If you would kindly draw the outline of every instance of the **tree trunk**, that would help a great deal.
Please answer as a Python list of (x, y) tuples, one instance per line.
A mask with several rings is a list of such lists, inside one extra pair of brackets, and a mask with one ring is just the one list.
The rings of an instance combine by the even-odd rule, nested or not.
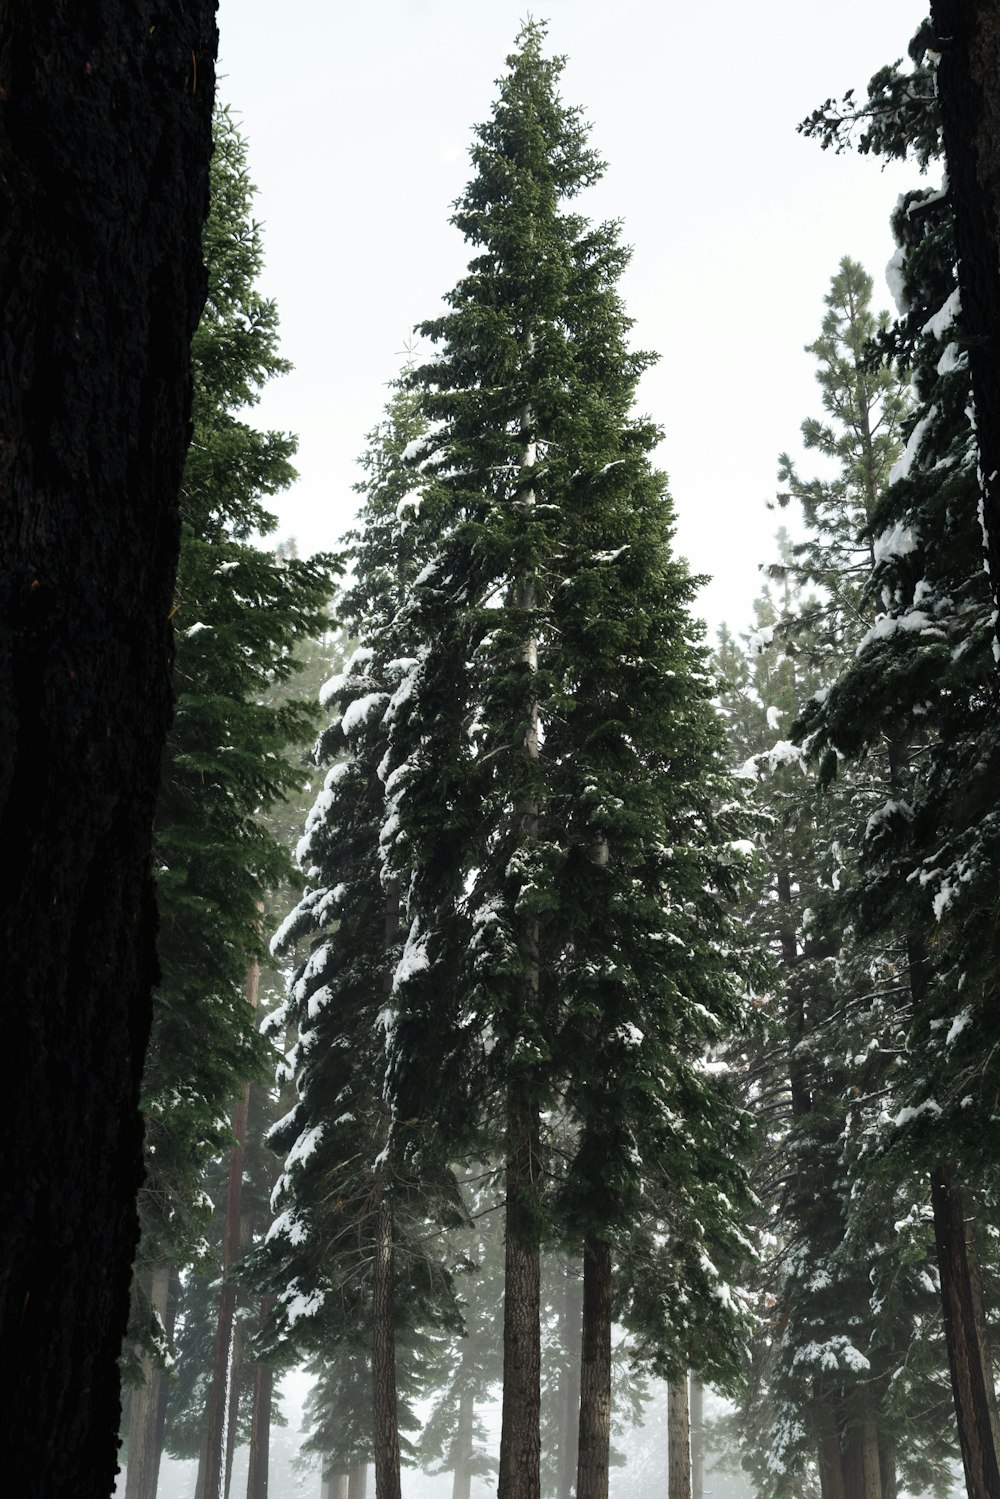
[[(141, 1362), (146, 1378), (144, 1384), (132, 1390), (130, 1400), (130, 1416), (125, 1499), (155, 1499), (162, 1432), (160, 1424), (160, 1411), (167, 1383), (164, 1368), (145, 1355)], [(171, 1274), (169, 1267), (157, 1266), (152, 1271), (148, 1290), (149, 1304), (167, 1331), (168, 1308)]]
[(931, 17), (940, 57), (937, 73), (938, 93), (947, 165), (949, 202), (954, 214), (961, 304), (960, 333), (968, 352), (975, 407), (975, 433), (979, 451), (988, 557), (995, 599), (1000, 599), (1000, 291), (1000, 112), (997, 108), (996, 80), (1000, 73), (1000, 14), (994, 0), (931, 0)]
[(590, 1235), (585, 1243), (583, 1266), (583, 1319), (581, 1351), (577, 1499), (607, 1499), (610, 1446), (611, 1403), (612, 1256), (610, 1244)]
[(839, 1428), (831, 1397), (824, 1395), (816, 1398), (813, 1404), (813, 1418), (817, 1447), (817, 1461), (820, 1481), (821, 1499), (846, 1499), (844, 1475)]
[(231, 1487), (233, 1463), (236, 1450), (239, 1413), (244, 1367), (244, 1342), (243, 1325), (239, 1318), (233, 1322), (226, 1404), (224, 1498), (229, 1499)]
[[(247, 1133), (250, 1087), (248, 1082), (243, 1089), (234, 1109), (232, 1123), (234, 1144), (231, 1152), (223, 1251), (223, 1270), (211, 1381), (208, 1394), (204, 1472), (204, 1488), (198, 1499), (222, 1499), (224, 1479), (224, 1434), (232, 1363), (234, 1319), (237, 1299), (237, 1288), (229, 1273), (240, 1254), (242, 1227), (242, 1183)], [(248, 972), (245, 995), (248, 1003), (256, 1010), (259, 987), (259, 967), (255, 963)]]
[(668, 1499), (691, 1499), (691, 1459), (688, 1393), (688, 1380), (686, 1376), (668, 1381)]
[(157, 972), (151, 857), (153, 815), (171, 706), (171, 607), (178, 548), (178, 497), (190, 418), (190, 343), (205, 297), (200, 234), (207, 207), (216, 34), (213, 0), (39, 0), (0, 7), (0, 797), (0, 845), (10, 877), (0, 898), (5, 1001), (18, 1020), (17, 1065), (6, 1068), (4, 1166), (0, 1194), (0, 1393), (5, 1477), (23, 1499), (102, 1498), (114, 1489), (120, 1409), (119, 1355), (126, 1328), (142, 1166), (139, 1090)]
[(506, 1196), (503, 1388), (498, 1499), (540, 1499), (540, 1268), (535, 1196), (538, 1177), (539, 1129), (538, 1112), (524, 1088), (512, 1083), (508, 1103)]
[(690, 1378), (690, 1420), (691, 1442), (691, 1481), (692, 1499), (703, 1499), (704, 1489), (704, 1467), (705, 1453), (704, 1430), (704, 1387), (696, 1375), (692, 1374)]
[[(267, 1363), (258, 1363), (255, 1370), (248, 1468), (247, 1499), (267, 1499), (269, 1476), (269, 1454), (273, 1393), (273, 1368)], [(260, 1314), (260, 1326), (265, 1327), (274, 1299), (266, 1295), (261, 1301)]]
[(961, 1192), (952, 1181), (951, 1167), (941, 1162), (930, 1175), (936, 1244), (949, 1363), (967, 1488), (969, 1499), (996, 1499), (1000, 1494), (1000, 1476), (997, 1411), (983, 1310), (978, 1258), (973, 1240), (971, 1223), (967, 1220)]
[(881, 1430), (878, 1438), (881, 1485), (881, 1499), (897, 1499), (898, 1488), (894, 1437)]
[(568, 1261), (565, 1268), (564, 1292), (561, 1313), (563, 1354), (566, 1369), (561, 1397), (562, 1413), (559, 1460), (558, 1499), (572, 1499), (576, 1484), (578, 1458), (581, 1392), (580, 1365), (583, 1319), (583, 1278), (577, 1262)]
[(349, 1477), (347, 1473), (340, 1472), (332, 1475), (331, 1484), (331, 1499), (349, 1499)]
[(878, 1434), (877, 1428), (873, 1422), (866, 1421), (849, 1428), (844, 1434), (841, 1461), (845, 1499), (882, 1499)]
[(469, 1386), (463, 1386), (460, 1394), (456, 1434), (451, 1457), (453, 1473), (452, 1499), (470, 1499), (472, 1474), (471, 1469), (475, 1407), (474, 1396)]
[(377, 1215), (373, 1286), (373, 1426), (376, 1484), (376, 1499), (401, 1499), (397, 1399), (395, 1367), (395, 1307), (393, 1221), (390, 1205), (382, 1189)]
[(367, 1462), (359, 1462), (351, 1467), (348, 1477), (348, 1499), (366, 1499), (368, 1468)]

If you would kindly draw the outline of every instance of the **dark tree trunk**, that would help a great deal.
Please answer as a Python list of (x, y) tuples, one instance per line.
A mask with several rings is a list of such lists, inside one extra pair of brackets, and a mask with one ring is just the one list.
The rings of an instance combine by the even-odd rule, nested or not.
[(938, 92), (948, 173), (949, 201), (954, 213), (962, 309), (959, 329), (968, 349), (976, 418), (975, 425), (984, 494), (984, 520), (994, 597), (1000, 598), (1000, 319), (1000, 113), (996, 84), (1000, 73), (1000, 12), (994, 0), (931, 0), (931, 18), (939, 51)]
[[(166, 1379), (163, 1368), (145, 1355), (142, 1360), (146, 1383), (133, 1389), (130, 1396), (128, 1454), (125, 1499), (155, 1499), (159, 1460), (159, 1416)], [(171, 1274), (169, 1267), (157, 1265), (151, 1273), (146, 1293), (151, 1307), (158, 1315), (166, 1331)]]
[(584, 1249), (583, 1272), (583, 1317), (581, 1351), (577, 1499), (607, 1499), (610, 1449), (611, 1403), (612, 1258), (610, 1245), (595, 1237), (588, 1237)]
[(0, 1393), (5, 1483), (23, 1499), (103, 1499), (114, 1487), (120, 1403), (118, 1360), (127, 1320), (142, 1142), (138, 1095), (156, 977), (155, 914), (150, 865), (153, 816), (171, 701), (171, 607), (178, 546), (178, 494), (190, 427), (190, 343), (205, 297), (200, 231), (207, 208), (216, 35), (215, 0), (34, 0), (0, 6), (0, 841), (8, 877), (0, 903), (5, 1000), (18, 1028), (17, 1065), (6, 1068), (4, 1164), (0, 1201)]
[(942, 1162), (930, 1175), (936, 1244), (950, 1372), (969, 1499), (997, 1499), (1000, 1494), (1000, 1465), (998, 1459), (997, 1411), (983, 1309), (978, 1259), (961, 1193), (952, 1180), (951, 1168)]
[(515, 1083), (510, 1088), (507, 1132), (503, 1392), (498, 1499), (540, 1499), (540, 1268), (535, 1196), (538, 1182), (539, 1130), (538, 1111), (525, 1090)]
[(816, 1398), (813, 1405), (813, 1418), (817, 1449), (817, 1459), (822, 1499), (846, 1499), (840, 1435), (836, 1413), (831, 1396), (821, 1395)]
[(561, 1311), (563, 1355), (567, 1366), (561, 1396), (562, 1416), (560, 1438), (558, 1499), (572, 1499), (577, 1479), (581, 1394), (580, 1381), (580, 1352), (582, 1344), (583, 1309), (583, 1280), (578, 1262), (570, 1261), (566, 1263), (563, 1302)]
[[(252, 1410), (248, 1470), (247, 1499), (267, 1499), (269, 1476), (269, 1454), (273, 1393), (273, 1369), (269, 1364), (261, 1363), (256, 1366)], [(260, 1320), (261, 1329), (265, 1326), (271, 1309), (273, 1298), (264, 1296), (261, 1301)]]
[(894, 1437), (883, 1431), (878, 1436), (881, 1486), (881, 1499), (897, 1499), (898, 1490), (895, 1447)]
[(395, 1275), (392, 1210), (383, 1190), (377, 1213), (373, 1287), (373, 1426), (376, 1484), (376, 1499), (401, 1499), (395, 1352)]
[(688, 1397), (688, 1380), (686, 1376), (669, 1381), (668, 1386), (668, 1499), (691, 1499), (691, 1485), (690, 1427)]
[(691, 1479), (692, 1499), (703, 1499), (704, 1489), (704, 1469), (705, 1453), (704, 1430), (704, 1387), (698, 1378), (692, 1374), (690, 1382)]

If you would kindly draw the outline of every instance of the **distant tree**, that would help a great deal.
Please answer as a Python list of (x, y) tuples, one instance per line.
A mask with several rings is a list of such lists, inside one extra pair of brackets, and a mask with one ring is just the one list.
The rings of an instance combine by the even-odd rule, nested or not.
[[(336, 566), (330, 557), (281, 557), (248, 539), (276, 526), (263, 502), (293, 481), (294, 438), (257, 429), (242, 418), (269, 379), (290, 367), (277, 354), (277, 311), (255, 288), (262, 264), (261, 230), (253, 220), (245, 143), (227, 111), (216, 114), (210, 210), (203, 237), (208, 265), (208, 300), (193, 342), (194, 436), (181, 487), (181, 546), (176, 589), (175, 717), (167, 742), (155, 827), (162, 972), (143, 1082), (147, 1171), (140, 1198), (139, 1274), (187, 1268), (212, 1255), (206, 1230), (213, 1199), (203, 1190), (206, 1165), (230, 1144), (226, 1120), (236, 1100), (246, 1103), (250, 1077), (262, 1075), (270, 1052), (257, 1033), (254, 1006), (259, 961), (265, 954), (262, 913), (267, 893), (291, 873), (290, 849), (275, 837), (267, 814), (304, 782), (301, 748), (312, 735), (319, 706), (293, 690), (301, 649), (325, 631)], [(143, 1454), (154, 1443), (159, 1398), (155, 1374), (132, 1398), (128, 1499), (152, 1499), (155, 1467)]]
[(190, 428), (190, 343), (205, 296), (200, 234), (207, 207), (216, 34), (214, 0), (49, 2), (0, 10), (0, 315), (5, 353), (0, 374), (0, 836), (8, 874), (0, 910), (5, 988), (21, 1039), (18, 1065), (9, 1069), (0, 1237), (3, 1430), (6, 1480), (25, 1496), (105, 1496), (113, 1486), (119, 1407), (118, 1355), (125, 1326), (141, 1167), (140, 1080), (156, 976), (155, 914), (150, 867), (153, 810), (170, 710), (171, 606), (178, 545), (177, 497)]

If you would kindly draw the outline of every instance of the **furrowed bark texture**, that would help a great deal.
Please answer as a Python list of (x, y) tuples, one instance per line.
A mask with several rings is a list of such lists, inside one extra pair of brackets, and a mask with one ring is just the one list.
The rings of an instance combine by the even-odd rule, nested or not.
[(1000, 1494), (1000, 1465), (998, 1457), (997, 1411), (986, 1333), (977, 1255), (966, 1217), (962, 1194), (953, 1182), (950, 1167), (941, 1163), (930, 1175), (937, 1255), (949, 1362), (967, 1490), (970, 1499), (997, 1499)]
[(215, 0), (34, 0), (0, 7), (0, 844), (10, 877), (0, 900), (0, 949), (17, 1063), (5, 1076), (6, 1124), (0, 1210), (0, 1395), (5, 1481), (24, 1499), (103, 1499), (113, 1488), (120, 1395), (117, 1360), (126, 1323), (142, 1153), (138, 1095), (156, 971), (150, 858), (154, 806), (170, 709), (171, 612), (178, 543), (177, 498), (189, 433), (191, 340), (205, 297), (200, 233), (207, 207), (216, 46)]
[(976, 433), (984, 491), (984, 520), (994, 597), (1000, 589), (1000, 94), (995, 83), (1000, 74), (1000, 10), (994, 0), (932, 0), (931, 18), (941, 56), (938, 71), (938, 92), (948, 173), (949, 200), (954, 213), (962, 310), (959, 322), (962, 336), (967, 342), (976, 413)]
[(607, 1499), (610, 1448), (611, 1406), (612, 1261), (610, 1244), (591, 1236), (585, 1244), (584, 1255), (582, 1343), (581, 1348), (577, 1499)]

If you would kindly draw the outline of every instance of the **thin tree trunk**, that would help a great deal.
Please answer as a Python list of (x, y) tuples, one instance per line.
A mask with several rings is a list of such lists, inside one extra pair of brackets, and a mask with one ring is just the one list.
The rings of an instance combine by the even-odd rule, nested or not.
[[(130, 1414), (125, 1499), (155, 1499), (159, 1454), (158, 1431), (162, 1391), (166, 1385), (165, 1372), (151, 1357), (144, 1355), (141, 1361), (146, 1383), (132, 1390), (130, 1400)], [(158, 1316), (166, 1331), (171, 1273), (169, 1266), (156, 1266), (151, 1273), (147, 1292), (150, 1307)]]
[(230, 1499), (233, 1463), (237, 1441), (239, 1411), (244, 1367), (244, 1341), (243, 1326), (240, 1319), (235, 1317), (232, 1332), (226, 1410), (224, 1499)]
[(171, 705), (171, 605), (179, 542), (178, 497), (190, 419), (190, 343), (206, 294), (200, 234), (207, 207), (216, 44), (215, 0), (40, 0), (0, 6), (0, 672), (0, 846), (9, 875), (0, 898), (5, 1000), (18, 1025), (17, 1064), (5, 1068), (4, 1168), (0, 1182), (0, 1390), (4, 1476), (23, 1499), (89, 1499), (114, 1489), (121, 1391), (118, 1361), (127, 1323), (142, 1165), (139, 1090), (157, 972), (151, 856), (153, 817)]
[(506, 1201), (503, 1388), (498, 1499), (540, 1499), (540, 1269), (537, 1227), (535, 1221), (539, 1121), (537, 1109), (524, 1090), (512, 1084), (508, 1103)]
[(588, 1236), (584, 1249), (583, 1270), (583, 1319), (581, 1353), (577, 1499), (607, 1499), (610, 1448), (611, 1403), (612, 1262), (611, 1245), (595, 1236)]
[(668, 1499), (691, 1499), (691, 1461), (688, 1393), (688, 1380), (685, 1376), (668, 1382)]
[[(540, 1499), (540, 1272), (538, 1214), (539, 1111), (526, 1078), (512, 1078), (507, 1087), (505, 1270), (503, 1384), (498, 1499)], [(535, 918), (521, 921), (517, 939), (524, 976), (523, 1004), (528, 1017), (537, 1017), (540, 996), (539, 925)], [(517, 579), (514, 604), (526, 619), (520, 659), (532, 677), (539, 667), (535, 617), (536, 583), (533, 574)], [(540, 755), (540, 720), (537, 700), (530, 699), (520, 749), (529, 772)], [(528, 845), (537, 838), (539, 809), (534, 792), (529, 790), (516, 810), (521, 838)], [(535, 466), (537, 455), (531, 408), (522, 411), (523, 446), (520, 466), (523, 472)], [(517, 498), (525, 512), (535, 508), (534, 490), (528, 487)]]
[(998, 1499), (1000, 1492), (997, 1410), (985, 1326), (978, 1258), (960, 1190), (953, 1182), (951, 1166), (941, 1162), (930, 1175), (937, 1255), (949, 1362), (967, 1490), (970, 1499)]
[(705, 1445), (704, 1438), (704, 1387), (696, 1375), (692, 1374), (690, 1380), (691, 1476), (692, 1499), (703, 1499), (704, 1483)]
[[(160, 1380), (158, 1397), (156, 1431), (154, 1449), (154, 1464), (151, 1494), (156, 1495), (158, 1489), (160, 1468), (165, 1439), (166, 1419), (170, 1389), (169, 1381), (165, 1377)], [(172, 1344), (181, 1287), (179, 1272), (175, 1269), (170, 1272), (166, 1309), (165, 1324), (168, 1344)]]
[(366, 1499), (368, 1468), (367, 1462), (359, 1462), (351, 1467), (348, 1477), (348, 1499)]
[(393, 1219), (390, 1205), (383, 1191), (377, 1212), (373, 1286), (373, 1424), (376, 1488), (376, 1499), (401, 1499), (395, 1363), (395, 1320)]
[[(269, 1364), (261, 1362), (256, 1365), (251, 1420), (247, 1492), (247, 1499), (267, 1499), (269, 1476), (269, 1454), (273, 1393), (273, 1369)], [(264, 1296), (260, 1308), (260, 1327), (265, 1327), (273, 1302), (273, 1297)]]
[(583, 1285), (582, 1272), (576, 1261), (566, 1261), (564, 1291), (561, 1313), (563, 1356), (566, 1368), (562, 1398), (562, 1416), (560, 1438), (558, 1499), (572, 1499), (577, 1477), (581, 1391), (580, 1370), (580, 1355), (583, 1331)]
[(472, 1474), (471, 1470), (475, 1409), (474, 1393), (467, 1385), (463, 1385), (460, 1392), (457, 1424), (451, 1459), (453, 1472), (452, 1499), (470, 1499)]
[[(232, 1124), (234, 1144), (231, 1152), (223, 1251), (223, 1269), (212, 1371), (207, 1407), (204, 1480), (204, 1490), (198, 1499), (222, 1499), (224, 1476), (224, 1435), (237, 1288), (230, 1276), (230, 1271), (240, 1254), (242, 1223), (241, 1214), (243, 1169), (245, 1157), (250, 1088), (247, 1082), (234, 1108)], [(245, 993), (247, 1002), (256, 1010), (259, 990), (259, 967), (255, 963), (248, 972)]]

